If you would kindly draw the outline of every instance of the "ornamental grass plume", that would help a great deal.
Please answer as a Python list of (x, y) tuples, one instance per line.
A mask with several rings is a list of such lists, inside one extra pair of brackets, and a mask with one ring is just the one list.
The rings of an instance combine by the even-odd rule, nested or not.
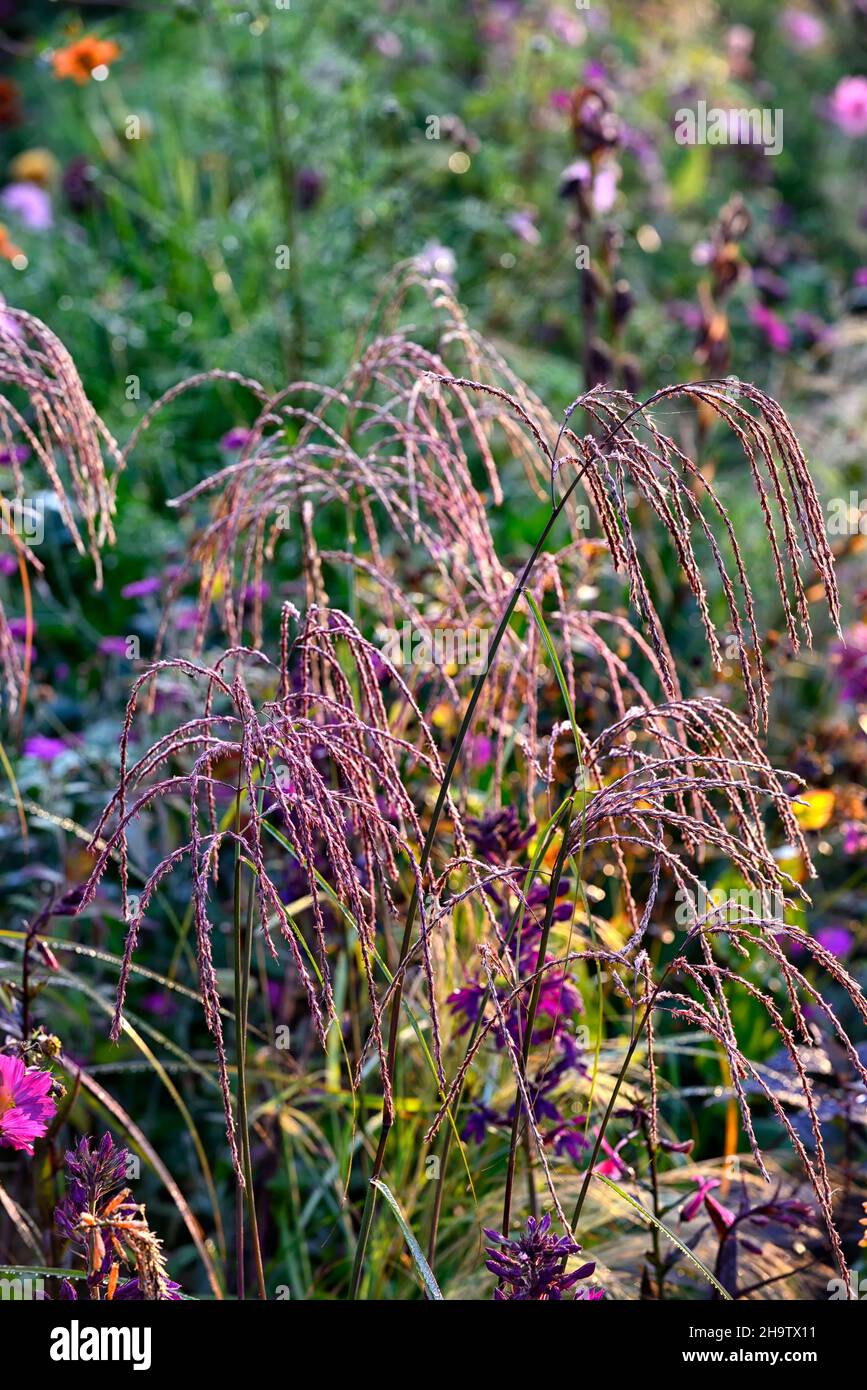
[[(28, 492), (21, 465), (30, 458), (55, 496), (61, 517), (79, 554), (89, 554), (95, 567), (97, 588), (102, 587), (101, 547), (115, 541), (113, 520), (117, 474), (122, 462), (119, 447), (90, 402), (68, 351), (39, 318), (4, 304), (0, 313), (0, 452), (11, 482), (0, 490), (0, 532), (12, 549), (24, 592), (25, 605), (29, 613), (30, 596), (27, 567), (41, 573), (42, 564), (28, 540), (28, 527), (17, 524), (15, 510), (27, 504)], [(0, 657), (9, 708), (14, 712), (28, 683), (32, 641), (32, 616), (28, 616), (23, 658), (15, 642), (6, 613), (0, 603)]]
[[(177, 593), (197, 570), (200, 577), (199, 645), (218, 576), (221, 580), (220, 617), (230, 644), (237, 645), (247, 624), (252, 645), (262, 644), (262, 571), (309, 501), (318, 509), (338, 502), (367, 544), (321, 552), (320, 563), (353, 568), (378, 599), (391, 627), (400, 615), (424, 633), (440, 618), (471, 624), (491, 623), (509, 598), (511, 573), (496, 552), (488, 511), (504, 504), (503, 487), (491, 442), (501, 433), (537, 496), (546, 496), (571, 524), (571, 542), (544, 557), (534, 578), (568, 593), (581, 583), (592, 531), (626, 581), (667, 698), (678, 698), (678, 677), (650, 588), (630, 513), (640, 498), (666, 532), (700, 616), (713, 669), (722, 670), (723, 654), (699, 554), (707, 552), (734, 639), (751, 723), (758, 729), (767, 725), (768, 682), (750, 578), (730, 517), (712, 482), (657, 421), (652, 407), (687, 402), (726, 426), (738, 444), (768, 537), (772, 568), (791, 647), (813, 642), (803, 569), (808, 563), (824, 587), (832, 621), (839, 631), (839, 599), (822, 509), (802, 450), (781, 407), (748, 383), (700, 381), (662, 388), (642, 404), (625, 392), (596, 387), (571, 404), (560, 427), (542, 403), (516, 378), (493, 348), (470, 329), (445, 282), (426, 279), (413, 264), (398, 271), (377, 308), (384, 331), (364, 347), (339, 388), (298, 381), (271, 395), (260, 384), (236, 377), (261, 405), (238, 458), (174, 501), (182, 507), (214, 495), (215, 505), (174, 585)], [(420, 286), (441, 323), (437, 348), (424, 347), (395, 325), (406, 297)], [(420, 601), (407, 593), (387, 555), (397, 541), (402, 550), (419, 549), (426, 556)], [(183, 391), (228, 376), (207, 372), (180, 384), (150, 408), (127, 447), (126, 455), (155, 416)], [(519, 636), (510, 628), (500, 657), (505, 671), (528, 656)], [(577, 623), (595, 628), (604, 624), (571, 603), (563, 617), (568, 638)], [(476, 456), (485, 491), (475, 482), (471, 456)], [(580, 435), (573, 426), (580, 412), (589, 431)], [(563, 506), (555, 506), (558, 485), (567, 487)], [(489, 694), (479, 717), (498, 706)], [(167, 612), (160, 642), (171, 625)]]
[[(226, 378), (249, 389), (259, 413), (227, 464), (176, 502), (205, 516), (170, 594), (152, 667), (136, 678), (123, 727), (119, 784), (94, 833), (95, 864), (81, 906), (92, 902), (107, 866), (117, 856), (128, 929), (112, 1035), (117, 1039), (139, 930), (158, 887), (185, 862), (190, 872), (201, 996), (216, 1049), (229, 1143), (240, 1185), (250, 1165), (238, 1152), (208, 897), (235, 857), (236, 950), (246, 946), (238, 886), (248, 874), (250, 919), (273, 954), (281, 935), (303, 990), (310, 1028), (323, 1042), (335, 1019), (331, 906), (356, 932), (366, 990), (369, 1034), (355, 1054), (355, 1084), (369, 1048), (379, 1057), (382, 1123), (358, 1239), (351, 1291), (357, 1295), (390, 1128), (397, 1122), (393, 1085), (406, 990), (429, 1019), (431, 1062), (441, 1105), (425, 1136), (431, 1143), (457, 1104), (486, 1043), (508, 1059), (515, 1081), (502, 1233), (509, 1241), (513, 1182), (522, 1127), (562, 1229), (575, 1231), (596, 1164), (621, 1162), (605, 1134), (639, 1042), (646, 1048), (651, 1079), (648, 1132), (658, 1134), (654, 1017), (688, 1025), (707, 1035), (725, 1056), (737, 1111), (760, 1173), (768, 1179), (751, 1112), (759, 1095), (777, 1118), (813, 1186), (838, 1268), (845, 1272), (820, 1117), (800, 1049), (810, 1042), (808, 1011), (819, 1011), (862, 1080), (867, 1073), (837, 1012), (793, 959), (800, 951), (844, 998), (850, 1015), (867, 1021), (863, 992), (828, 950), (793, 923), (807, 892), (774, 851), (786, 842), (812, 878), (809, 850), (793, 808), (796, 779), (769, 764), (759, 736), (768, 724), (769, 680), (752, 583), (722, 492), (660, 424), (659, 407), (693, 407), (722, 424), (737, 447), (768, 539), (769, 569), (792, 650), (813, 642), (810, 602), (821, 585), (831, 625), (839, 632), (839, 597), (820, 502), (803, 452), (781, 407), (756, 387), (704, 380), (663, 388), (644, 401), (599, 386), (572, 402), (560, 424), (464, 320), (448, 285), (403, 267), (377, 304), (378, 336), (366, 334), (345, 379), (335, 388), (298, 381), (275, 393), (234, 374), (206, 373), (178, 385), (146, 413), (123, 454), (184, 390)], [(602, 972), (630, 1022), (623, 1066), (606, 1088), (607, 1108), (582, 1145), (572, 1133), (543, 1130), (552, 1066), (537, 1054), (563, 1032), (551, 1026), (550, 999), (577, 1011), (568, 970), (580, 961)], [(712, 668), (723, 671), (720, 614), (735, 642), (745, 717), (719, 699), (685, 693), (655, 600), (635, 507), (664, 535), (697, 612)], [(365, 634), (405, 621), (423, 635), (444, 624), (492, 630), (486, 667), (475, 675), (442, 661), (404, 670)], [(737, 1040), (733, 1000), (742, 991), (761, 1009), (790, 1057), (812, 1142), (809, 1150), (776, 1093)], [(498, 553), (491, 515), (506, 500), (497, 458), (505, 448), (523, 466), (529, 489), (550, 505), (546, 523), (523, 567)], [(189, 835), (151, 870), (134, 914), (127, 909), (127, 840), (132, 823), (158, 803), (183, 799)], [(733, 914), (696, 910), (671, 959), (652, 965), (649, 947), (675, 896), (698, 902), (706, 866), (728, 866), (750, 895), (750, 907)], [(459, 919), (475, 907), (474, 967), (461, 998), (463, 1057), (441, 1025), (442, 949), (460, 946)], [(199, 693), (199, 712), (129, 758), (132, 733), (146, 723), (162, 675), (188, 678)], [(466, 789), (452, 785), (475, 720), (491, 744), (490, 804), (485, 819), (468, 815)], [(288, 534), (298, 549), (297, 607), (284, 605), (277, 659), (266, 595), (279, 545)], [(200, 587), (192, 655), (170, 654), (173, 602), (194, 577)], [(420, 286), (438, 324), (434, 344), (416, 342), (398, 322), (407, 294)], [(287, 913), (277, 878), (288, 856), (312, 903), (305, 935)], [(587, 1161), (571, 1221), (557, 1196), (557, 1161)], [(606, 556), (630, 598), (631, 614), (597, 599), (600, 556)], [(530, 865), (521, 825), (546, 824), (550, 857)], [(331, 507), (346, 542), (322, 549), (316, 522)], [(758, 960), (779, 984), (779, 999), (734, 966)], [(353, 617), (332, 602), (333, 576), (352, 575)], [(202, 656), (215, 610), (228, 646), (217, 660)], [(565, 948), (556, 931), (565, 882), (575, 883)], [(243, 1138), (243, 1009), (238, 1031), (239, 1124)], [(447, 1165), (443, 1162), (432, 1214), (432, 1260)], [(545, 1268), (548, 1226), (527, 1230)], [(609, 887), (618, 894), (618, 926), (602, 913)], [(569, 534), (558, 548), (544, 548), (561, 517)], [(501, 810), (508, 777), (509, 802), (524, 797), (521, 816)], [(235, 804), (234, 821), (216, 816), (219, 796)], [(442, 732), (433, 715), (443, 702), (453, 717)], [(530, 949), (513, 935), (527, 916)], [(584, 1075), (570, 1054), (571, 1085)]]
[[(343, 612), (310, 607), (304, 620), (289, 603), (283, 609), (279, 664), (252, 648), (230, 649), (210, 667), (178, 659), (161, 661), (136, 678), (121, 738), (121, 781), (94, 832), (95, 865), (82, 897), (82, 907), (92, 901), (104, 870), (115, 856), (119, 861), (127, 935), (111, 1037), (119, 1038), (127, 983), (142, 924), (157, 888), (186, 859), (192, 880), (199, 977), (206, 1022), (215, 1042), (229, 1141), (237, 1174), (241, 1176), (223, 1035), (220, 995), (213, 958), (209, 898), (223, 849), (230, 849), (252, 862), (259, 930), (276, 959), (275, 928), (288, 948), (306, 996), (311, 1022), (323, 1045), (335, 1013), (319, 868), (325, 862), (332, 888), (357, 933), (368, 988), (374, 1039), (379, 1054), (384, 1098), (391, 1105), (390, 1079), (381, 1035), (381, 1007), (375, 982), (380, 904), (392, 921), (401, 915), (393, 895), (401, 858), (418, 882), (417, 849), (423, 834), (405, 782), (406, 766), (418, 765), (429, 776), (442, 779), (443, 769), (431, 731), (398, 670), (384, 663), (413, 716), (415, 741), (391, 733), (379, 681), (382, 658)], [(182, 793), (188, 798), (189, 838), (153, 868), (131, 913), (127, 889), (127, 844), (130, 825), (157, 800), (175, 799)], [(130, 767), (128, 751), (141, 691), (165, 674), (183, 674), (202, 690), (202, 713), (160, 738)], [(267, 846), (283, 847), (300, 871), (313, 904), (312, 957), (301, 946), (268, 860)], [(429, 987), (435, 1057), (442, 1072), (436, 998), (429, 944), (425, 937), (421, 951)], [(236, 800), (234, 824), (218, 823), (217, 794)], [(271, 697), (255, 704), (249, 681), (253, 675), (270, 686)], [(467, 850), (459, 811), (451, 806), (457, 845)], [(340, 658), (347, 649), (354, 664), (355, 693)], [(228, 766), (238, 769), (232, 781), (219, 773)], [(183, 769), (166, 776), (171, 764)]]

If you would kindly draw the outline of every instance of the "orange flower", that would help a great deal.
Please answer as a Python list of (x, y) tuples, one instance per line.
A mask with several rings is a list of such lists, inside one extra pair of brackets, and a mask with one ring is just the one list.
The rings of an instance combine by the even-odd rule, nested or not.
[(22, 249), (12, 242), (4, 225), (0, 223), (0, 256), (10, 261), (23, 254)]
[(9, 171), (13, 179), (18, 182), (36, 183), (45, 188), (49, 188), (55, 181), (59, 173), (59, 163), (50, 150), (40, 147), (26, 149), (11, 161)]
[(80, 85), (87, 82), (96, 68), (108, 66), (120, 56), (120, 47), (113, 41), (100, 39), (93, 35), (87, 35), (65, 48), (56, 50), (52, 57), (52, 61), (55, 75), (58, 79), (70, 78)]

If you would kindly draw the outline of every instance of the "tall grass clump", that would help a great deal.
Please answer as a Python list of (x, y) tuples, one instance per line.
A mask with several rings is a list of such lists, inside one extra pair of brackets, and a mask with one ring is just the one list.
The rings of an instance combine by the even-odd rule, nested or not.
[[(668, 1174), (681, 1175), (690, 1144), (677, 1135), (665, 1057), (672, 1038), (701, 1036), (714, 1053), (758, 1180), (807, 1183), (833, 1264), (847, 1278), (825, 1135), (808, 1054), (819, 1018), (863, 1082), (867, 1073), (848, 1029), (867, 1018), (861, 988), (802, 925), (812, 858), (796, 814), (799, 780), (766, 757), (771, 688), (762, 614), (775, 606), (792, 653), (812, 643), (817, 593), (839, 632), (839, 597), (819, 499), (804, 454), (780, 405), (754, 386), (708, 380), (663, 387), (644, 400), (597, 385), (556, 417), (466, 323), (448, 287), (407, 266), (396, 273), (340, 383), (292, 382), (276, 394), (243, 381), (253, 406), (236, 458), (175, 501), (195, 529), (168, 596), (153, 662), (135, 678), (122, 729), (118, 785), (93, 833), (94, 866), (80, 905), (87, 909), (117, 870), (126, 935), (112, 1035), (120, 1037), (130, 974), (163, 890), (181, 874), (190, 891), (200, 1002), (213, 1043), (237, 1193), (236, 1248), (239, 1292), (251, 1257), (260, 1296), (267, 1296), (267, 1253), (260, 1242), (253, 1149), (270, 1113), (251, 1023), (258, 950), (290, 960), (296, 983), (290, 1065), (314, 1073), (313, 1046), (338, 1063), (344, 1089), (338, 1288), (354, 1298), (377, 1286), (371, 1243), (391, 1259), (396, 1231), (376, 1220), (381, 1196), (397, 1215), (428, 1296), (437, 1297), (442, 1248), (449, 1270), (471, 1261), (468, 1242), (487, 1220), (498, 1298), (572, 1296), (593, 1265), (556, 1276), (590, 1242), (612, 1193), (653, 1227), (653, 1256), (643, 1278), (647, 1296), (661, 1296), (677, 1260), (697, 1268), (717, 1296), (737, 1296), (730, 1235), (713, 1271), (673, 1228), (662, 1194)], [(722, 488), (667, 428), (697, 409), (714, 418), (738, 487), (751, 488), (767, 537), (767, 571), (759, 578), (745, 561)], [(671, 559), (706, 652), (703, 666), (679, 670), (667, 636), (659, 559)], [(790, 1089), (783, 1096), (737, 1031), (748, 998), (791, 1063)], [(147, 822), (183, 827), (129, 898), (129, 837)], [(485, 634), (485, 659), (475, 671), (441, 654), (434, 639), (442, 631)], [(234, 1066), (227, 1050), (217, 925), (231, 938)], [(745, 891), (749, 905), (734, 913), (702, 905), (705, 884), (722, 876)], [(154, 733), (161, 689), (188, 682), (191, 712)], [(504, 555), (498, 517), (514, 510), (528, 514), (526, 549)], [(767, 1201), (714, 1220), (789, 1222), (795, 1209)], [(405, 629), (427, 644), (425, 661), (398, 660), (388, 635)], [(181, 651), (174, 616), (191, 589), (197, 594), (191, 642)], [(801, 1177), (761, 1140), (771, 1118)], [(492, 1146), (483, 1172), (471, 1173), (466, 1135)], [(404, 301), (420, 287), (420, 325), (404, 327)], [(190, 387), (208, 387), (208, 375), (174, 388), (140, 428)], [(646, 1155), (645, 1178), (624, 1157), (627, 1143)], [(92, 474), (93, 506), (111, 500)], [(677, 904), (700, 904), (675, 927)]]

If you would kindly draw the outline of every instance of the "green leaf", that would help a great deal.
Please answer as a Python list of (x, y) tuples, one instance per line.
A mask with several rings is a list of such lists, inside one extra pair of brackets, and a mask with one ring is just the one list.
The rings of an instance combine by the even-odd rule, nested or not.
[(427, 1296), (430, 1300), (443, 1301), (443, 1297), (432, 1271), (395, 1198), (385, 1183), (378, 1179), (373, 1179), (371, 1185), (383, 1195), (394, 1214), (405, 1238), (408, 1247), (424, 1285)]
[(628, 1204), (636, 1210), (648, 1221), (659, 1229), (687, 1258), (700, 1272), (725, 1300), (731, 1301), (731, 1295), (727, 1292), (708, 1268), (667, 1226), (638, 1201), (627, 1193), (615, 1183), (595, 1170), (592, 1176), (614, 1191)]

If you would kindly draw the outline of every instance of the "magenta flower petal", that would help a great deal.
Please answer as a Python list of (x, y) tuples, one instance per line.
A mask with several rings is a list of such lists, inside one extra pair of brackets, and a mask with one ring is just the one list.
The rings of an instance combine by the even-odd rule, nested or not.
[(32, 1156), (34, 1142), (45, 1134), (50, 1120), (56, 1111), (56, 1106), (49, 1094), (52, 1083), (51, 1074), (36, 1068), (27, 1069), (20, 1059), (0, 1054), (0, 1147), (8, 1147), (25, 1152)]

